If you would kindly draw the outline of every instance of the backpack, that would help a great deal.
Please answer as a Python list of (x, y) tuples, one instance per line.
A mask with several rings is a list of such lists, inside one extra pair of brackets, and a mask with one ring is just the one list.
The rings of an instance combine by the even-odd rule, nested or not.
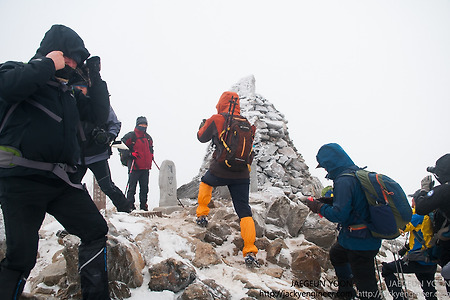
[(415, 230), (411, 231), (415, 239), (422, 245), (421, 249), (413, 250), (409, 250), (406, 255), (403, 259), (406, 261), (420, 261), (428, 263), (437, 263), (440, 255), (440, 248), (436, 246), (439, 239), (437, 232), (439, 231), (435, 226), (435, 214), (436, 213), (432, 212), (427, 215), (425, 215), (422, 223), (424, 227), (429, 224), (432, 232), (432, 236), (428, 243), (424, 240), (423, 233), (424, 235), (424, 229), (422, 229), (422, 235), (420, 235), (418, 231)]
[[(118, 149), (121, 163), (123, 166), (127, 166), (128, 168), (128, 163), (131, 158), (131, 154), (133, 151), (133, 147), (136, 142), (137, 137), (136, 136), (134, 132), (130, 132), (132, 144), (130, 145), (129, 149)], [(125, 141), (122, 141), (123, 145), (125, 145)]]
[(396, 181), (385, 175), (372, 172), (363, 169), (359, 169), (350, 174), (345, 174), (354, 176), (358, 179), (365, 194), (369, 206), (370, 222), (363, 227), (361, 225), (354, 225), (350, 226), (350, 230), (354, 230), (368, 228), (373, 237), (384, 239), (396, 239), (400, 234), (400, 229), (404, 229), (407, 224), (411, 221), (412, 215), (412, 209), (402, 188)]
[[(136, 134), (133, 131), (129, 133), (131, 135), (131, 139), (132, 143), (129, 149), (118, 149), (120, 158), (121, 164), (128, 167), (128, 163), (130, 160), (132, 155), (131, 154), (134, 150), (133, 151), (133, 147), (136, 142), (137, 138)], [(151, 138), (149, 134), (146, 134), (145, 137), (149, 142), (150, 150), (152, 154), (153, 152), (153, 147), (151, 142)], [(124, 140), (123, 143), (125, 145)]]
[(245, 117), (238, 115), (224, 114), (224, 116), (227, 120), (225, 124), (224, 129), (219, 136), (219, 151), (215, 158), (218, 163), (224, 168), (234, 172), (239, 172), (246, 169), (250, 170), (250, 166), (253, 160), (254, 155), (253, 148), (253, 143), (256, 129), (254, 125), (251, 125)]
[(128, 162), (130, 158), (131, 152), (130, 150), (122, 149), (118, 149), (120, 158), (120, 161), (123, 166), (128, 166)]

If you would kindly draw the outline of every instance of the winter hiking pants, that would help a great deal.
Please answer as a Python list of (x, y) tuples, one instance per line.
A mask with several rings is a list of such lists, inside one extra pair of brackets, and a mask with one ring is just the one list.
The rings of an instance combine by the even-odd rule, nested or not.
[[(438, 246), (440, 250), (439, 260), (439, 264), (443, 269), (450, 261), (450, 240), (445, 241), (441, 240), (438, 241)], [(450, 297), (450, 278), (448, 278), (444, 277), (446, 289), (447, 291), (447, 296)], [(447, 271), (448, 266), (444, 269), (443, 270), (444, 272), (443, 274), (447, 274), (448, 270)], [(442, 270), (441, 273), (442, 274)]]
[(134, 205), (135, 201), (135, 196), (137, 187), (137, 183), (139, 183), (140, 190), (139, 194), (140, 206), (141, 209), (146, 207), (149, 189), (149, 170), (131, 170), (131, 173), (129, 174), (128, 187), (127, 195), (126, 195), (128, 202)]
[(378, 250), (374, 250), (362, 251), (345, 249), (337, 242), (330, 248), (330, 260), (335, 270), (338, 281), (338, 294), (345, 298), (356, 293), (353, 288), (353, 283), (355, 283), (358, 290), (358, 299), (382, 299), (380, 292), (378, 290), (374, 264), (374, 258), (378, 252)]
[(61, 180), (36, 175), (32, 176), (0, 178), (0, 202), (4, 218), (7, 250), (6, 257), (0, 262), (0, 294), (3, 299), (18, 299), (23, 289), (25, 281), (36, 262), (39, 237), (38, 232), (47, 213), (53, 215), (69, 233), (80, 237), (79, 255), (81, 286), (84, 299), (109, 299), (106, 266), (106, 236), (108, 229), (106, 222), (86, 191), (71, 187)]
[(385, 280), (386, 285), (393, 299), (396, 300), (412, 299), (411, 295), (407, 295), (403, 289), (402, 291), (402, 285), (399, 278), (401, 273), (408, 274), (414, 273), (419, 282), (422, 289), (424, 298), (428, 300), (437, 300), (434, 279), (437, 267), (436, 265), (424, 265), (414, 261), (410, 261), (406, 262), (400, 259), (389, 263), (383, 263), (382, 271), (382, 275)]
[(112, 180), (109, 165), (107, 160), (103, 160), (87, 165), (77, 167), (77, 173), (73, 175), (72, 179), (76, 182), (80, 183), (88, 168), (91, 170), (95, 177), (101, 190), (109, 197), (118, 211), (128, 211), (130, 204), (120, 189), (116, 186)]
[(205, 175), (202, 178), (199, 186), (198, 205), (196, 213), (197, 217), (203, 216), (207, 216), (209, 213), (208, 205), (211, 199), (213, 187), (220, 186), (227, 186), (230, 192), (234, 208), (240, 220), (241, 236), (244, 241), (244, 247), (242, 251), (244, 257), (250, 252), (255, 254), (259, 251), (254, 244), (256, 239), (256, 233), (255, 226), (249, 202), (249, 186), (250, 182), (249, 179), (232, 179), (220, 178), (207, 171)]

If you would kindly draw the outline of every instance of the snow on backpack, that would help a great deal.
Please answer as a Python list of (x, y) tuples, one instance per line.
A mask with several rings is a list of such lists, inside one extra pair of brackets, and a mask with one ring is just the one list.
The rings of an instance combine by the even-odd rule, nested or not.
[(365, 194), (369, 207), (370, 221), (366, 224), (354, 225), (350, 226), (350, 230), (356, 230), (368, 228), (373, 236), (382, 239), (396, 239), (400, 234), (400, 230), (404, 229), (407, 224), (411, 221), (412, 215), (412, 209), (402, 188), (396, 181), (385, 175), (372, 172), (362, 169), (360, 169), (351, 174), (344, 174), (355, 176), (360, 183)]

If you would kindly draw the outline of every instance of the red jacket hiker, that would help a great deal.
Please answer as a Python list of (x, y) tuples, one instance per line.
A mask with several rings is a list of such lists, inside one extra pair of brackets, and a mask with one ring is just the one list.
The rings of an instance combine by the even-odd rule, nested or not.
[(133, 203), (132, 208), (134, 208), (135, 197), (137, 185), (139, 182), (140, 190), (139, 196), (140, 204), (140, 209), (144, 210), (148, 210), (147, 204), (149, 188), (149, 170), (151, 169), (153, 158), (153, 141), (150, 135), (146, 132), (148, 124), (146, 117), (137, 117), (135, 130), (128, 133), (122, 138), (122, 142), (130, 149), (132, 160), (128, 165), (130, 169), (129, 170), (128, 191), (125, 193), (130, 203)]

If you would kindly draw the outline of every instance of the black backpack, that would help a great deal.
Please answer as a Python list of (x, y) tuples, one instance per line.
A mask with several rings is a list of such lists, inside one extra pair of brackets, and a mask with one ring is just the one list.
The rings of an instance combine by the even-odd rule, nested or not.
[(130, 158), (131, 152), (130, 150), (122, 149), (118, 149), (121, 163), (124, 166), (128, 166), (128, 162)]

